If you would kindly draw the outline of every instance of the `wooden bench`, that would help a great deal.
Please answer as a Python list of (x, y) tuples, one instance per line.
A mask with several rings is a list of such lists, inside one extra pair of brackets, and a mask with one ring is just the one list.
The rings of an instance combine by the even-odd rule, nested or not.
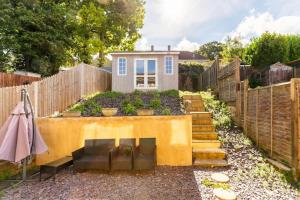
[(70, 166), (73, 164), (73, 160), (71, 156), (67, 156), (65, 157), (64, 157), (55, 161), (45, 164), (40, 166), (40, 182), (42, 179), (42, 173), (46, 173), (51, 175), (46, 178), (43, 180), (45, 180), (53, 176), (54, 176), (54, 181), (57, 172)]

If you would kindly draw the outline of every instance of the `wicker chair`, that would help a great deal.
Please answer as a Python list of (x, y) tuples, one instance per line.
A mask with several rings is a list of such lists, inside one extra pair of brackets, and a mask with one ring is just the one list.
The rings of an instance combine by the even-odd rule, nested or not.
[(132, 170), (133, 168), (133, 151), (136, 147), (136, 139), (120, 139), (120, 143), (118, 148), (112, 152), (111, 157), (111, 170)]
[(85, 140), (85, 146), (82, 148), (77, 150), (72, 153), (74, 169), (77, 171), (90, 170), (106, 170), (106, 171), (110, 170), (110, 156), (111, 152), (115, 149), (115, 139), (94, 139), (90, 140)]
[(134, 165), (134, 169), (137, 170), (148, 170), (155, 169), (156, 163), (157, 165), (156, 156), (156, 139), (154, 138), (140, 138), (139, 143), (139, 145), (135, 150), (133, 154)]

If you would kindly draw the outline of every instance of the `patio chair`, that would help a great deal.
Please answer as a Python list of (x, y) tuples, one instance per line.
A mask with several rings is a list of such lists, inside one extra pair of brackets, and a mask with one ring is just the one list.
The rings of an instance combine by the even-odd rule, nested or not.
[(82, 148), (77, 150), (72, 153), (74, 169), (77, 171), (90, 170), (106, 170), (106, 171), (110, 170), (110, 156), (111, 152), (115, 149), (115, 139), (93, 139), (89, 140), (85, 140), (85, 146)]
[(139, 143), (139, 145), (135, 150), (133, 154), (134, 165), (134, 169), (137, 170), (148, 170), (155, 169), (156, 163), (156, 139), (154, 138), (140, 138)]
[(136, 139), (120, 139), (120, 143), (118, 148), (112, 152), (111, 157), (111, 170), (132, 170), (133, 168), (133, 151), (136, 147)]

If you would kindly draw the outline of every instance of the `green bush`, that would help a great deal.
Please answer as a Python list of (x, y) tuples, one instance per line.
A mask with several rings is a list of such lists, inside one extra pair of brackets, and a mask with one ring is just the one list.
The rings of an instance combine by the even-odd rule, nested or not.
[(160, 97), (160, 93), (156, 90), (152, 90), (154, 91), (148, 91), (147, 94), (153, 96), (155, 98), (159, 98)]
[(230, 128), (233, 126), (233, 122), (231, 116), (231, 115), (226, 104), (216, 99), (214, 95), (212, 95), (211, 91), (207, 91), (209, 92), (202, 92), (200, 93), (202, 98), (204, 102), (205, 107), (207, 111), (212, 113), (213, 117), (213, 121), (214, 125), (218, 128), (222, 127), (223, 128)]
[(179, 91), (177, 90), (166, 90), (168, 91), (164, 91), (159, 94), (162, 96), (175, 97), (179, 97)]
[(124, 114), (128, 115), (132, 115), (136, 114), (136, 107), (130, 103), (127, 104), (122, 107), (122, 109), (124, 113)]
[(144, 103), (142, 99), (138, 96), (136, 96), (134, 100), (133, 104), (136, 108), (140, 108), (144, 107)]
[(155, 97), (156, 98), (151, 99), (150, 103), (150, 107), (153, 109), (159, 109), (161, 106), (161, 100), (159, 98)]
[(95, 116), (100, 115), (101, 111), (102, 111), (102, 107), (99, 105), (94, 101), (86, 101), (88, 102), (84, 103), (84, 112), (83, 110), (84, 114), (83, 112), (84, 115), (86, 111), (88, 113), (92, 116)]
[(168, 108), (164, 108), (161, 113), (163, 115), (171, 115), (171, 110)]

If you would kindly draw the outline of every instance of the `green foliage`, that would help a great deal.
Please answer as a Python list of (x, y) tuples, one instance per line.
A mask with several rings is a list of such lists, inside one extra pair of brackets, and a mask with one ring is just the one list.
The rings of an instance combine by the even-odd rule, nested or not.
[(216, 99), (214, 95), (212, 95), (211, 91), (206, 91), (208, 92), (202, 92), (200, 93), (202, 98), (204, 102), (205, 107), (207, 111), (212, 113), (213, 117), (213, 121), (214, 125), (218, 128), (220, 127), (225, 128), (230, 128), (233, 126), (233, 122), (231, 116), (231, 115), (225, 103), (222, 102)]
[(81, 104), (77, 104), (70, 109), (70, 111), (82, 112), (80, 113), (83, 115), (84, 115), (88, 114), (92, 116), (99, 116), (101, 112), (102, 108), (99, 104), (92, 99), (88, 100), (85, 103)]
[(289, 56), (288, 52), (289, 52), (287, 36), (274, 33), (270, 33), (266, 32), (261, 37), (253, 39), (247, 48), (245, 49), (244, 56), (243, 56), (245, 61), (255, 67), (263, 69), (264, 68), (269, 66), (274, 63), (279, 62), (285, 63), (289, 60)]
[(165, 91), (160, 92), (160, 96), (177, 97), (176, 98), (180, 97), (179, 96), (179, 91), (177, 90), (167, 90)]
[(5, 169), (1, 171), (0, 174), (0, 180), (5, 180), (11, 178), (14, 174), (15, 173), (11, 170), (9, 169)]
[(128, 115), (132, 115), (136, 114), (136, 107), (130, 103), (123, 105), (122, 109), (125, 114)]
[(150, 107), (153, 109), (157, 109), (161, 108), (161, 100), (159, 98), (155, 97), (154, 98), (150, 100)]
[(200, 46), (199, 50), (197, 51), (196, 52), (201, 55), (208, 57), (210, 60), (214, 60), (216, 57), (217, 56), (221, 56), (221, 52), (223, 51), (223, 44), (217, 41), (212, 41), (214, 42), (209, 42)]
[(140, 108), (144, 107), (144, 103), (142, 99), (140, 98), (142, 97), (136, 96), (134, 100), (133, 104), (136, 108)]
[(286, 36), (287, 38), (289, 47), (288, 45), (289, 54), (288, 59), (290, 61), (296, 60), (300, 58), (300, 35), (288, 35)]
[(187, 64), (179, 64), (179, 72), (182, 74), (193, 77), (193, 78), (197, 78), (204, 70), (204, 66), (200, 64), (193, 63), (189, 63)]
[(234, 57), (239, 56), (237, 57), (242, 57), (244, 49), (242, 44), (240, 40), (240, 38), (229, 38), (229, 36), (226, 40), (225, 44), (223, 45), (223, 49), (221, 53), (221, 57), (226, 61), (231, 61)]
[(160, 93), (156, 90), (152, 90), (154, 91), (148, 91), (147, 94), (153, 96), (155, 98), (159, 98), (160, 97)]
[(207, 187), (211, 187), (215, 189), (216, 188), (224, 189), (225, 190), (229, 190), (230, 188), (229, 184), (225, 183), (216, 183), (211, 180), (207, 178), (203, 179), (201, 183)]
[(258, 79), (252, 76), (250, 76), (249, 79), (249, 87), (251, 88), (255, 88), (261, 86), (262, 86), (262, 84), (261, 80)]
[(95, 96), (97, 98), (109, 98), (116, 99), (118, 97), (123, 95), (122, 93), (113, 91), (111, 91), (107, 92), (101, 93)]
[(171, 110), (168, 108), (164, 108), (161, 113), (163, 115), (171, 115)]

